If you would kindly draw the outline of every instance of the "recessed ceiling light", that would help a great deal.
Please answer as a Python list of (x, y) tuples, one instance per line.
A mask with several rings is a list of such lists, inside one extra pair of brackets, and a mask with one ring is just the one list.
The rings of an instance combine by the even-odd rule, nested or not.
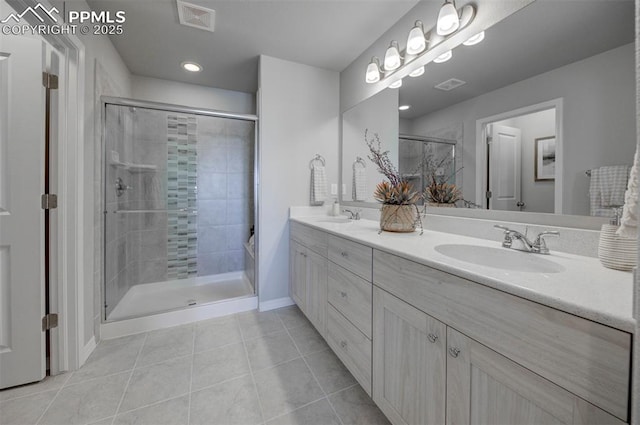
[(438, 63), (443, 63), (451, 59), (452, 57), (452, 52), (451, 50), (444, 53), (433, 60), (433, 62)]
[(402, 105), (397, 108), (401, 111), (405, 111), (411, 108), (411, 106), (409, 105)]
[(191, 72), (198, 72), (202, 71), (202, 66), (197, 63), (186, 61), (188, 62), (183, 62), (181, 65), (184, 70)]

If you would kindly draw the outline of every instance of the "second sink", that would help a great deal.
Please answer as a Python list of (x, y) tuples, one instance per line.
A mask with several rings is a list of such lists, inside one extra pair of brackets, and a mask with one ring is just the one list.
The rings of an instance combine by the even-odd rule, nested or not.
[(558, 273), (566, 270), (563, 266), (536, 254), (532, 254), (503, 248), (497, 248), (475, 245), (453, 244), (443, 244), (435, 247), (436, 251), (448, 257), (469, 263), (505, 270), (524, 272), (553, 273)]

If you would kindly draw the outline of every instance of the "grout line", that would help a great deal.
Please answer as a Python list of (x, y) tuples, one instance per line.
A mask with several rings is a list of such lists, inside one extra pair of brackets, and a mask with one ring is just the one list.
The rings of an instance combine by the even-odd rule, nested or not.
[(56, 393), (55, 395), (47, 406), (43, 411), (39, 418), (38, 419), (35, 423), (38, 424), (41, 422), (44, 417), (46, 413), (50, 408), (58, 397), (63, 388), (64, 387), (60, 387)]
[(186, 424), (188, 425), (190, 424), (191, 402), (192, 398), (193, 378), (193, 372), (195, 360), (195, 348), (196, 330), (196, 326), (192, 326), (192, 342), (191, 363), (190, 380), (189, 384), (188, 405), (187, 416), (187, 420)]
[[(268, 420), (270, 421), (267, 422), (270, 422), (296, 412), (308, 406), (323, 400), (328, 399), (325, 395), (322, 397), (317, 399), (300, 406), (299, 407), (295, 409), (276, 416)], [(267, 423), (266, 421), (265, 424)]]
[(245, 354), (246, 361), (249, 368), (249, 371), (254, 388), (262, 421), (262, 423), (266, 423), (264, 411), (258, 390), (256, 381), (255, 377), (251, 363), (249, 359), (248, 351), (246, 346), (246, 342), (244, 339), (244, 335), (242, 329), (238, 320), (237, 314), (234, 314), (234, 318), (238, 324), (238, 327), (240, 331), (242, 340), (242, 344)]
[[(73, 374), (73, 372), (65, 372), (64, 374), (56, 375), (57, 376), (67, 375), (65, 380), (61, 383), (59, 387), (54, 387), (47, 389), (43, 389), (37, 390), (33, 392), (15, 396), (6, 399), (0, 400), (0, 404), (11, 401), (27, 397), (33, 396), (47, 392), (58, 390), (66, 386), (66, 384), (70, 378)], [(27, 386), (32, 385), (36, 386), (45, 381), (41, 381), (33, 384), (24, 385)], [(9, 391), (13, 389), (11, 388), (4, 390), (0, 390), (0, 394), (4, 391)]]
[(199, 392), (213, 388), (242, 378), (249, 377), (251, 376), (251, 373), (245, 373), (240, 375), (239, 375), (222, 381), (193, 390), (192, 392)]
[(138, 362), (142, 354), (143, 349), (146, 344), (148, 333), (145, 333), (144, 339), (139, 349), (133, 366), (119, 402), (111, 423), (113, 425), (117, 416), (120, 411), (121, 407), (128, 389), (133, 375), (136, 368)]

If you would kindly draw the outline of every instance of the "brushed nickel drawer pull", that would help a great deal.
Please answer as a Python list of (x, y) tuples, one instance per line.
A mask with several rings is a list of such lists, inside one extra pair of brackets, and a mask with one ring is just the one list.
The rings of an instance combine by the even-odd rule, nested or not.
[(343, 291), (340, 291), (340, 294), (342, 298), (346, 298), (347, 297), (347, 293)]
[(345, 258), (348, 257), (348, 253), (346, 252), (341, 252), (341, 256)]
[(459, 356), (460, 352), (461, 351), (457, 348), (452, 347), (448, 349), (450, 354), (453, 358), (457, 358)]
[(340, 342), (340, 346), (344, 349), (346, 349), (347, 345), (348, 345), (346, 341), (344, 341), (344, 340)]
[(429, 335), (428, 333), (428, 338), (431, 343), (435, 343), (438, 339), (438, 336), (432, 333), (430, 333)]

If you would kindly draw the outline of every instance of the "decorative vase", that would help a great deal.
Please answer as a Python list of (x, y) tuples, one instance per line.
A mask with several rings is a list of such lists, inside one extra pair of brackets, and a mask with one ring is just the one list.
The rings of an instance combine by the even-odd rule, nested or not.
[(456, 207), (455, 203), (444, 203), (428, 202), (427, 206), (430, 207), (449, 208), (454, 208)]
[(601, 230), (598, 251), (598, 256), (604, 267), (624, 271), (630, 271), (637, 265), (637, 242), (635, 238), (625, 238), (617, 235), (618, 226), (610, 224), (603, 224)]
[(382, 206), (380, 220), (380, 226), (382, 230), (392, 232), (411, 232), (415, 231), (418, 220), (418, 212), (415, 205), (401, 205), (383, 204)]

